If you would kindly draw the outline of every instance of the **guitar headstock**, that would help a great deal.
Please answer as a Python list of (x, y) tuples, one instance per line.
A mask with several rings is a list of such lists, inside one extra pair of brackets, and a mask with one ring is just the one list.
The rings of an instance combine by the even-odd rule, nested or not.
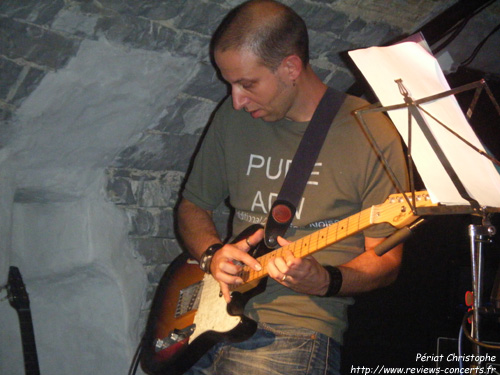
[(7, 289), (8, 296), (11, 306), (17, 310), (25, 309), (29, 309), (29, 298), (20, 272), (18, 268), (14, 266), (10, 266), (9, 271)]
[[(388, 223), (398, 228), (401, 228), (411, 223), (417, 219), (417, 216), (413, 213), (412, 208), (408, 203), (403, 194), (391, 194), (384, 203), (372, 207), (371, 216), (371, 223), (375, 224), (378, 223)], [(427, 191), (415, 192), (415, 202), (413, 202), (413, 198), (411, 193), (405, 193), (411, 204), (417, 208), (436, 206), (438, 205), (432, 202)]]

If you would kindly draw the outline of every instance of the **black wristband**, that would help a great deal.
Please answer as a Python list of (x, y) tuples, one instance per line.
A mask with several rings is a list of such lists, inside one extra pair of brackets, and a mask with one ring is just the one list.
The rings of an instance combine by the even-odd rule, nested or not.
[(330, 279), (329, 286), (327, 292), (321, 297), (331, 297), (337, 295), (341, 288), (343, 280), (342, 274), (339, 268), (337, 267), (326, 265), (324, 267), (330, 275)]
[(224, 245), (221, 243), (217, 243), (208, 247), (205, 251), (201, 256), (199, 263), (201, 270), (208, 274), (211, 274), (210, 269), (212, 258), (216, 251), (220, 250)]

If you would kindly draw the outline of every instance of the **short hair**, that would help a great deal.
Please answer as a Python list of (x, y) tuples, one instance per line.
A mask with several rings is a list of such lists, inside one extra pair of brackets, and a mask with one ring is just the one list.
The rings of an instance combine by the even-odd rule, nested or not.
[(309, 63), (309, 42), (307, 28), (303, 19), (288, 6), (272, 0), (250, 0), (231, 10), (218, 27), (212, 38), (211, 49), (212, 55), (216, 50), (225, 51), (231, 49), (248, 49), (262, 60), (263, 64), (273, 70), (277, 68), (285, 57), (295, 54), (299, 57), (305, 66)]

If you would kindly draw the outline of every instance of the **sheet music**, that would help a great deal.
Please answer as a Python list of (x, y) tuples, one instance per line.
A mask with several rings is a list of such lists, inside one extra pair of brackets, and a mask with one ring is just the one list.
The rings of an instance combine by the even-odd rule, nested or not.
[[(436, 59), (426, 50), (414, 42), (407, 42), (387, 47), (374, 47), (352, 51), (349, 54), (372, 87), (383, 106), (402, 104), (404, 100), (395, 81), (401, 78), (412, 99), (417, 100), (449, 90), (449, 86)], [(481, 206), (500, 207), (500, 176), (492, 162), (472, 149), (426, 114), (420, 111), (435, 138), (470, 196), (476, 200)], [(415, 119), (412, 118), (412, 157), (433, 202), (451, 205), (468, 204), (461, 196), (422, 132)], [(467, 121), (454, 96), (447, 97), (422, 104), (421, 107), (433, 116), (479, 149), (484, 150), (484, 148)], [(408, 109), (404, 108), (388, 113), (404, 140), (408, 145)]]

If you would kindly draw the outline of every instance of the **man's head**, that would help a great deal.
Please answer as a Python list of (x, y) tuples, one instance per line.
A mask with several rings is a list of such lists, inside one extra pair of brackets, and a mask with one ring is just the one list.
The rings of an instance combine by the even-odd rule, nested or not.
[(300, 120), (298, 111), (303, 112), (299, 92), (311, 78), (308, 62), (308, 42), (306, 26), (303, 20), (290, 8), (271, 0), (253, 0), (242, 4), (230, 12), (215, 33), (212, 42), (212, 51), (215, 62), (224, 80), (231, 86), (233, 105), (236, 110), (244, 109), (255, 118), (261, 118), (266, 121), (275, 121), (285, 118)]
[(214, 34), (212, 40), (212, 52), (219, 50), (223, 52), (231, 49), (250, 51), (260, 58), (262, 63), (270, 69), (275, 70), (286, 56), (297, 55), (305, 67), (309, 61), (309, 47), (307, 29), (304, 20), (290, 8), (272, 0), (250, 0), (233, 9), (224, 19)]

